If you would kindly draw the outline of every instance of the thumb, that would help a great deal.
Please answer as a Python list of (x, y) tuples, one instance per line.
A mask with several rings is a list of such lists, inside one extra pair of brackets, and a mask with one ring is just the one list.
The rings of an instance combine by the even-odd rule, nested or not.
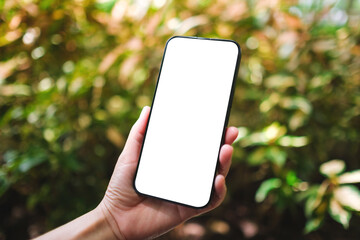
[(137, 161), (139, 157), (140, 151), (143, 141), (146, 128), (148, 121), (150, 111), (150, 107), (146, 106), (142, 109), (142, 111), (138, 119), (135, 123), (131, 129), (126, 143), (124, 148), (124, 152), (125, 152), (127, 156), (134, 156), (128, 161)]

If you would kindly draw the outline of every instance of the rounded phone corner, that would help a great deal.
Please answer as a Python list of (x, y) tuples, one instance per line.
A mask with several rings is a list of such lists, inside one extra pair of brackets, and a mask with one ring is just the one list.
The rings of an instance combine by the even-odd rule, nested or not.
[(237, 50), (239, 57), (241, 57), (241, 47), (240, 46), (236, 41), (232, 40), (226, 40), (229, 42), (234, 44)]
[(167, 41), (165, 45), (165, 49), (169, 44), (170, 42), (174, 40), (179, 38), (183, 38), (184, 37), (180, 36), (175, 35), (175, 36), (170, 37)]
[(137, 178), (135, 177), (133, 183), (133, 185), (134, 191), (138, 194), (144, 195), (143, 194), (137, 185)]
[(204, 201), (197, 204), (195, 204), (189, 205), (192, 207), (198, 209), (202, 209), (208, 207), (209, 204), (211, 203), (212, 197), (213, 194), (211, 194), (208, 198), (204, 200)]

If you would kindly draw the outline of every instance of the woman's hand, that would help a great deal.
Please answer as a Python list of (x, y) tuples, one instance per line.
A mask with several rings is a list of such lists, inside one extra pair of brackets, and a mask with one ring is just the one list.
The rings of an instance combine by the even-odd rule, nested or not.
[(147, 239), (156, 237), (170, 230), (179, 224), (192, 217), (208, 211), (218, 206), (223, 200), (226, 193), (225, 178), (230, 167), (233, 148), (230, 146), (237, 136), (238, 130), (233, 127), (227, 129), (225, 137), (225, 142), (220, 151), (220, 161), (218, 173), (215, 179), (215, 190), (210, 203), (206, 208), (198, 209), (182, 206), (157, 199), (138, 195), (133, 188), (133, 181), (143, 140), (145, 130), (149, 115), (150, 108), (145, 106), (139, 118), (132, 128), (123, 151), (119, 157), (105, 195), (98, 207), (91, 211), (68, 223), (39, 237), (38, 240), (44, 239), (84, 239), (88, 240), (97, 239), (129, 239)]

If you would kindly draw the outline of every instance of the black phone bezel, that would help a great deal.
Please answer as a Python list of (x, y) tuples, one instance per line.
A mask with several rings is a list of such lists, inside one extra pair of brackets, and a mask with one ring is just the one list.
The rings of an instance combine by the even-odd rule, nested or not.
[[(192, 208), (199, 209), (206, 208), (204, 207), (208, 206), (214, 193), (214, 186), (217, 170), (219, 166), (219, 157), (221, 146), (224, 144), (226, 128), (228, 124), (231, 109), (234, 95), (236, 81), (239, 69), (241, 58), (241, 50), (240, 46), (236, 41), (232, 40), (224, 39), (208, 38), (188, 36), (173, 36), (167, 40), (164, 51), (161, 63), (157, 80), (152, 101), (149, 115), (144, 134), (144, 136), (135, 173), (133, 181), (133, 187), (136, 193), (146, 197), (150, 197), (169, 202)], [(231, 89), (230, 95), (229, 97), (226, 115), (224, 121), (222, 136), (218, 150), (217, 162), (214, 173), (212, 185), (212, 189), (210, 194), (209, 199), (205, 205), (199, 207), (186, 204), (155, 196), (140, 192), (136, 187), (135, 183), (137, 175), (142, 153), (143, 147), (146, 137), (148, 126), (149, 121), (151, 117), (152, 109), (156, 95), (158, 85), (161, 74), (163, 64), (166, 53), (167, 48), (170, 41), (176, 38), (182, 38), (202, 40), (224, 41), (233, 43), (237, 46), (238, 50), (238, 55), (236, 63)]]

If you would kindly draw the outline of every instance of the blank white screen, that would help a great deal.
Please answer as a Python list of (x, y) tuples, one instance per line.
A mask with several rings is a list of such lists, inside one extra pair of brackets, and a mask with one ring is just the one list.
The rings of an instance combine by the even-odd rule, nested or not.
[(231, 92), (239, 49), (234, 42), (191, 38), (176, 37), (169, 40), (166, 49), (154, 99), (135, 182), (135, 187), (140, 193), (196, 207), (202, 207), (206, 205), (210, 198), (215, 171)]

